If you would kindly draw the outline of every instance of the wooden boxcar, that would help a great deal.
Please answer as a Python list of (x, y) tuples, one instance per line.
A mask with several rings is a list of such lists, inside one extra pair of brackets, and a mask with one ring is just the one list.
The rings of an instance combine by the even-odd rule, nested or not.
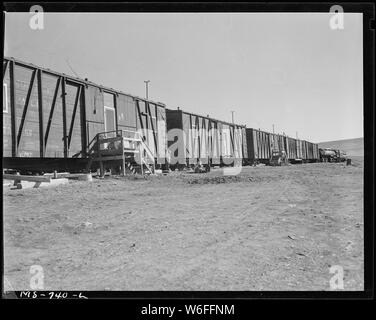
[(319, 150), (318, 144), (314, 143), (312, 143), (313, 147), (313, 158), (314, 162), (319, 162), (320, 159)]
[(319, 158), (318, 145), (304, 140), (294, 139), (296, 142), (296, 157), (295, 161), (310, 162), (318, 162)]
[(70, 170), (83, 169), (87, 161), (87, 153), (91, 142), (98, 133), (119, 130), (139, 131), (152, 151), (158, 164), (164, 164), (167, 149), (166, 130), (166, 113), (164, 104), (149, 101), (81, 79), (56, 72), (10, 58), (5, 58), (3, 64), (3, 167), (23, 170)]
[(302, 140), (298, 139), (296, 139), (297, 151), (297, 156), (296, 160), (301, 161), (303, 160)]
[(262, 163), (268, 164), (271, 156), (271, 146), (278, 146), (278, 138), (267, 132), (256, 129), (250, 128), (246, 129), (247, 153), (247, 158), (246, 160), (247, 164), (251, 164)]
[(202, 165), (238, 165), (242, 162), (247, 146), (245, 142), (245, 126), (238, 125), (184, 111), (179, 109), (175, 110), (166, 109), (167, 119), (168, 141), (169, 148), (171, 152), (170, 156), (172, 165), (194, 165), (200, 162)]
[(318, 145), (314, 143), (308, 142), (308, 141), (306, 142), (307, 146), (307, 151), (308, 149), (307, 156), (307, 161), (310, 162), (318, 162), (319, 160)]
[(280, 134), (274, 134), (251, 128), (246, 129), (247, 155), (245, 162), (250, 165), (258, 163), (263, 163), (268, 164), (269, 162), (272, 150), (281, 151), (279, 152), (285, 151), (287, 155), (289, 162), (293, 163), (302, 161), (303, 162), (315, 162), (319, 160), (318, 145), (302, 140), (296, 139)]
[(290, 137), (286, 137), (286, 138), (288, 142), (288, 149), (287, 153), (289, 160), (290, 161), (292, 162), (296, 160), (297, 158), (297, 143), (296, 139)]

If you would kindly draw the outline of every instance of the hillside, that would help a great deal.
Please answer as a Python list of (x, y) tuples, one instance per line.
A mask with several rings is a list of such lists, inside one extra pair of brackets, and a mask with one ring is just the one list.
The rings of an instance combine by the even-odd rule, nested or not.
[(350, 156), (364, 156), (364, 138), (356, 138), (354, 139), (350, 139), (333, 141), (323, 142), (319, 143), (319, 147), (322, 148), (332, 148), (339, 149), (344, 151)]

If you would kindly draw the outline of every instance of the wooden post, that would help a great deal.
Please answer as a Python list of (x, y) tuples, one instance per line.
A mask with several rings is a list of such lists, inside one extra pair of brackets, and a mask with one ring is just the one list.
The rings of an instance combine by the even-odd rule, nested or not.
[(124, 147), (124, 140), (123, 136), (121, 141), (122, 155), (122, 175), (125, 176), (126, 174), (126, 170), (125, 166), (126, 166), (125, 162)]
[(144, 151), (143, 147), (142, 142), (138, 142), (140, 143), (140, 154), (139, 152), (140, 156), (140, 162), (141, 174), (144, 175), (143, 164), (143, 157)]
[[(68, 134), (68, 143), (67, 141), (68, 146), (68, 150), (69, 150), (72, 136), (75, 120), (76, 115), (78, 106), (80, 102), (81, 92), (82, 86), (78, 86), (73, 110), (72, 117)], [(81, 120), (80, 118), (79, 121)]]
[(101, 154), (100, 149), (100, 142), (99, 135), (97, 135), (97, 150), (100, 166), (100, 176), (103, 177), (104, 177), (104, 167)]
[(45, 145), (44, 134), (43, 113), (43, 100), (42, 79), (42, 71), (40, 68), (37, 72), (38, 93), (38, 97), (39, 125), (39, 129), (40, 149), (40, 156), (42, 159), (45, 155)]
[(104, 177), (105, 173), (104, 175), (104, 166), (102, 161), (100, 159), (99, 163), (100, 161), (100, 177)]
[[(16, 186), (21, 183), (21, 180), (16, 180), (15, 178), (14, 182), (14, 186)], [(20, 173), (18, 172), (16, 172), (16, 176), (20, 176)], [(5, 175), (5, 180), (7, 178)], [(4, 174), (3, 177), (4, 179)]]
[(68, 156), (68, 152), (67, 135), (67, 129), (66, 106), (66, 80), (63, 76), (61, 83), (62, 88), (62, 92), (61, 94), (62, 100), (63, 128), (63, 133), (64, 151), (64, 156), (65, 160)]
[(52, 100), (52, 104), (50, 110), (48, 121), (46, 125), (46, 130), (44, 140), (44, 146), (46, 147), (47, 145), (49, 133), (51, 126), (53, 116), (57, 98), (58, 96), (61, 81), (61, 77), (59, 77), (57, 81), (56, 87), (54, 93), (53, 99)]
[(18, 130), (17, 141), (17, 148), (18, 148), (21, 138), (24, 125), (27, 114), (27, 112), (30, 102), (31, 94), (33, 89), (34, 83), (36, 76), (37, 70), (34, 70), (32, 74), (29, 86), (26, 97), (25, 102), (23, 109), (22, 115), (20, 123)]
[(17, 130), (16, 126), (17, 124), (16, 119), (15, 94), (15, 86), (14, 67), (15, 63), (12, 59), (9, 64), (10, 86), (10, 100), (11, 120), (11, 124), (12, 146), (12, 157), (16, 157), (18, 155), (17, 134)]

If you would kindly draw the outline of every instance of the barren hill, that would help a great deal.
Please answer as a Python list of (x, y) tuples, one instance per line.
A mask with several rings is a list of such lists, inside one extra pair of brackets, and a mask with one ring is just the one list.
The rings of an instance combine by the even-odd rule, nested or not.
[(353, 156), (364, 156), (364, 139), (363, 137), (361, 138), (349, 139), (333, 141), (324, 142), (320, 142), (319, 145), (320, 148), (332, 148), (339, 149), (345, 151), (348, 155)]

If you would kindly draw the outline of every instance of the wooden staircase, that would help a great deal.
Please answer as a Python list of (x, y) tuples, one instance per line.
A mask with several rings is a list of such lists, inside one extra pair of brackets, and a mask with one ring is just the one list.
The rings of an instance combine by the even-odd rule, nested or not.
[(121, 171), (122, 175), (135, 174), (155, 174), (155, 160), (153, 154), (138, 132), (127, 130), (117, 130), (106, 132), (98, 133), (89, 145), (87, 154), (89, 158), (86, 170), (89, 171), (93, 162), (99, 162), (100, 166), (100, 175), (104, 176), (106, 164), (110, 162), (114, 165), (114, 163), (119, 163), (121, 167)]

